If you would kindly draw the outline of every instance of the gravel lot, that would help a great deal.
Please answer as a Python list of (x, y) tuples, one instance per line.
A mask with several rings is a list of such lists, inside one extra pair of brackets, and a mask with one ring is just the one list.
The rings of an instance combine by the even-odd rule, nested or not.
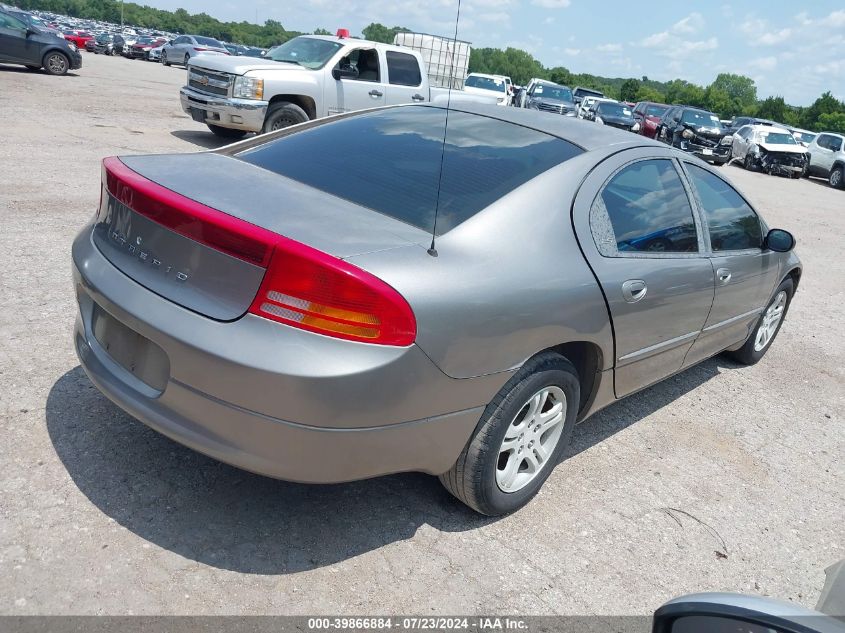
[(184, 69), (86, 53), (82, 70), (61, 79), (0, 65), (0, 405), (3, 437), (0, 455), (0, 614), (359, 614), (392, 613), (647, 614), (671, 596), (698, 590), (731, 590), (773, 596), (814, 606), (824, 581), (824, 568), (845, 556), (845, 462), (843, 322), (845, 195), (820, 181), (794, 181), (724, 168), (773, 225), (794, 231), (806, 269), (801, 287), (777, 342), (761, 364), (744, 369), (718, 357), (613, 406), (578, 427), (570, 459), (557, 468), (539, 497), (519, 513), (497, 521), (478, 517), (453, 500), (432, 477), (410, 474), (345, 485), (309, 486), (279, 482), (242, 472), (182, 448), (133, 420), (96, 391), (78, 366), (70, 338), (76, 309), (70, 281), (70, 246), (73, 236), (92, 215), (99, 196), (100, 159), (112, 154), (188, 152), (220, 144), (205, 128), (184, 116), (177, 101)]

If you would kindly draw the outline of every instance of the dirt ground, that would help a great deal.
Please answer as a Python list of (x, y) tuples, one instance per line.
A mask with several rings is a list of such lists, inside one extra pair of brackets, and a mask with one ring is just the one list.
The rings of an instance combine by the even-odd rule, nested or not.
[(699, 590), (726, 590), (768, 595), (814, 607), (824, 581), (824, 568), (845, 556), (845, 467), (843, 307), (845, 303), (845, 192), (832, 190), (823, 181), (796, 181), (724, 168), (773, 225), (794, 231), (805, 266), (802, 284), (778, 340), (761, 364), (746, 369), (718, 357), (606, 409), (578, 428), (569, 458), (557, 468), (539, 496), (522, 511), (497, 521), (476, 516), (450, 497), (431, 476), (409, 474), (344, 485), (310, 486), (280, 482), (245, 473), (184, 449), (133, 420), (94, 389), (80, 368), (70, 340), (76, 308), (70, 280), (70, 243), (93, 213), (99, 196), (100, 159), (112, 154), (189, 152), (220, 145), (206, 129), (182, 114), (177, 96), (186, 71), (139, 61), (85, 54), (83, 69), (61, 79), (0, 65), (0, 425), (0, 614), (437, 614), (489, 612), (527, 614), (647, 614), (672, 596)]

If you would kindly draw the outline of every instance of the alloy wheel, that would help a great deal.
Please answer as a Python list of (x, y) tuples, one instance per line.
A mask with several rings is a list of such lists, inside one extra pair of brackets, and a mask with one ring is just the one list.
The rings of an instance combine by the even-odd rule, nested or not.
[(830, 185), (835, 188), (839, 188), (842, 184), (842, 170), (837, 168), (838, 169), (834, 169), (830, 175), (829, 182)]
[(560, 439), (563, 430), (567, 408), (566, 396), (561, 388), (554, 386), (549, 386), (538, 391), (525, 403), (508, 428), (499, 450), (496, 472), (496, 482), (500, 490), (507, 493), (517, 492), (533, 481), (548, 463)]
[(776, 334), (779, 324), (783, 316), (786, 305), (787, 295), (785, 291), (780, 291), (769, 306), (764, 314), (756, 336), (754, 349), (758, 352), (762, 350), (769, 344)]
[(67, 60), (62, 54), (57, 53), (50, 55), (47, 59), (47, 66), (49, 71), (54, 74), (62, 74), (66, 72), (67, 68)]

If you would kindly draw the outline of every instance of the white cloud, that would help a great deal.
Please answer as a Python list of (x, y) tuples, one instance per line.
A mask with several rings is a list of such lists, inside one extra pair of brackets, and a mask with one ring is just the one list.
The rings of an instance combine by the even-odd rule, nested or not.
[(532, 0), (532, 4), (543, 8), (554, 9), (560, 9), (569, 7), (571, 3), (570, 0)]
[(768, 56), (755, 59), (748, 62), (748, 66), (754, 68), (761, 70), (766, 71), (772, 70), (776, 68), (778, 62), (776, 57), (772, 56)]
[(641, 40), (640, 46), (648, 48), (656, 48), (665, 45), (669, 41), (670, 37), (669, 33), (665, 31), (656, 33)]
[(555, 18), (552, 16), (547, 16), (543, 21), (543, 23), (549, 25), (554, 23), (555, 22)]
[(478, 14), (476, 18), (480, 21), (489, 22), (506, 22), (510, 21), (510, 16), (507, 12), (501, 11), (496, 12), (483, 12)]
[(600, 52), (618, 52), (622, 50), (622, 45), (618, 44), (604, 44), (596, 47), (596, 50)]
[(777, 44), (783, 44), (792, 34), (792, 29), (788, 28), (784, 28), (777, 31), (761, 33), (752, 43), (752, 45), (758, 45), (769, 46)]
[(701, 14), (697, 12), (694, 12), (680, 20), (673, 25), (671, 30), (676, 33), (690, 34), (695, 32), (704, 26), (704, 20)]
[(564, 48), (564, 53), (569, 56), (577, 56), (581, 53), (581, 49), (577, 48)]

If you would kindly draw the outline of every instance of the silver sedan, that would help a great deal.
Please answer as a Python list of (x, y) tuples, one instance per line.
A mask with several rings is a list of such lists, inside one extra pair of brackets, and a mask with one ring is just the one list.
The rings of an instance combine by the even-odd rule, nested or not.
[(527, 110), (465, 104), (450, 112), (435, 106), (388, 107), (311, 122), (212, 151), (193, 154), (115, 157), (104, 160), (101, 202), (96, 216), (73, 243), (74, 286), (80, 307), (74, 337), (79, 359), (95, 386), (131, 415), (182, 444), (250, 471), (301, 482), (338, 482), (409, 470), (436, 474), (453, 494), (479, 512), (495, 515), (517, 510), (535, 494), (560, 459), (575, 424), (605, 406), (724, 350), (744, 364), (760, 361), (778, 333), (802, 274), (789, 232), (769, 228), (751, 204), (724, 177), (695, 157), (638, 135)]

